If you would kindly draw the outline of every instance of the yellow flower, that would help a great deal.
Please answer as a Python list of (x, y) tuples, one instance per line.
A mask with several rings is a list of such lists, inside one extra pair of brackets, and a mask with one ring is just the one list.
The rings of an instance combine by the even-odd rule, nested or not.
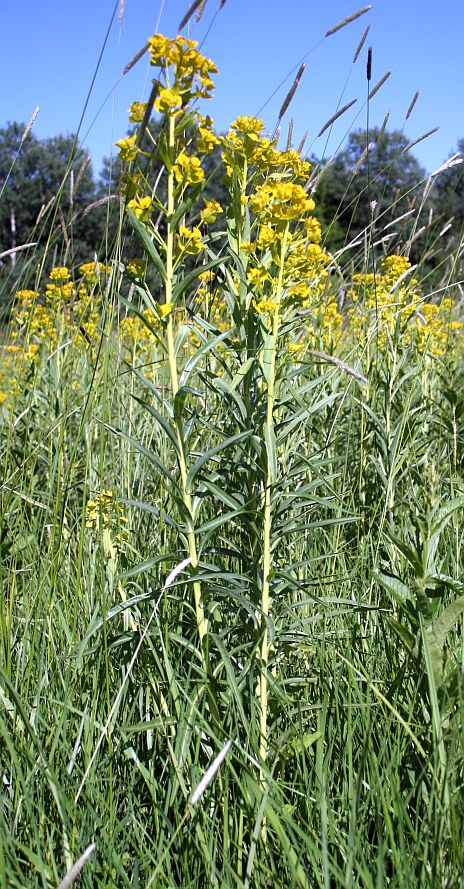
[(141, 103), (134, 101), (131, 105), (129, 109), (129, 121), (132, 123), (138, 123), (143, 121), (144, 117), (148, 104), (146, 103)]
[(253, 139), (257, 139), (261, 133), (264, 127), (264, 123), (262, 120), (249, 116), (239, 116), (231, 125), (231, 129), (239, 133), (247, 136)]
[(169, 316), (172, 312), (173, 308), (173, 303), (164, 303), (162, 304), (157, 304), (157, 310), (161, 318), (165, 318)]
[(267, 224), (260, 227), (259, 233), (256, 241), (256, 245), (259, 249), (264, 250), (268, 248), (274, 241), (276, 237), (276, 232), (271, 226)]
[(159, 112), (169, 114), (182, 106), (182, 98), (178, 90), (174, 88), (161, 88), (154, 104), (155, 109)]
[(299, 352), (304, 351), (305, 347), (306, 346), (302, 343), (290, 343), (288, 347), (288, 351), (291, 355), (292, 354)]
[(69, 269), (66, 267), (54, 267), (51, 271), (49, 276), (50, 280), (60, 282), (64, 282), (68, 280), (70, 276)]
[(262, 268), (251, 268), (247, 273), (247, 280), (253, 284), (259, 286), (263, 284), (266, 279), (267, 281), (268, 275), (266, 269)]
[(278, 304), (275, 300), (270, 299), (268, 300), (262, 300), (258, 301), (254, 300), (253, 305), (258, 314), (271, 314), (276, 308)]
[(145, 272), (146, 266), (146, 261), (143, 259), (139, 259), (135, 258), (128, 262), (126, 266), (126, 271), (131, 277), (138, 278), (142, 278)]
[(184, 152), (181, 152), (172, 168), (175, 176), (178, 182), (184, 185), (193, 185), (202, 182), (204, 178), (204, 171), (201, 166), (201, 163), (198, 157), (188, 155)]
[[(86, 283), (91, 286), (93, 286), (100, 280), (110, 273), (112, 267), (107, 266), (103, 263), (95, 261), (83, 264), (79, 267), (79, 271), (85, 278)], [(87, 294), (83, 290), (78, 292), (81, 297), (85, 297)]]
[(215, 222), (218, 215), (223, 212), (223, 208), (221, 206), (217, 201), (204, 199), (205, 207), (200, 213), (201, 221), (206, 224), (211, 224)]
[(216, 145), (220, 144), (220, 140), (211, 129), (199, 126), (197, 145), (198, 151), (205, 153), (211, 153)]
[(129, 162), (135, 159), (140, 149), (136, 145), (137, 134), (126, 137), (115, 143), (119, 150), (119, 159), (124, 162)]
[(306, 232), (306, 236), (308, 240), (314, 243), (320, 243), (322, 235), (321, 232), (321, 227), (319, 221), (314, 217), (309, 217), (304, 223)]
[(153, 201), (151, 197), (147, 196), (140, 198), (134, 198), (128, 202), (128, 206), (140, 221), (144, 222), (148, 221), (153, 210)]
[(195, 255), (199, 253), (204, 249), (204, 245), (201, 239), (201, 232), (199, 228), (195, 227), (191, 229), (181, 225), (179, 229), (179, 233), (177, 237), (179, 250), (191, 255)]

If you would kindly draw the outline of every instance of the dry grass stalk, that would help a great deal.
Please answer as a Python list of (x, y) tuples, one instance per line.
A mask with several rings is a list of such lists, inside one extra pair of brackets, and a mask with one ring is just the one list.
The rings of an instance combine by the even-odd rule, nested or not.
[(409, 143), (402, 149), (401, 154), (403, 154), (427, 138), (431, 135), (435, 133), (439, 130), (439, 127), (435, 127)]
[(14, 247), (0, 253), (0, 260), (17, 252), (37, 246), (37, 242), (31, 242), (26, 244)]
[(349, 16), (342, 20), (326, 32), (325, 37), (330, 36), (345, 26), (358, 18), (367, 12), (372, 8), (372, 4), (361, 9)]
[(138, 52), (125, 67), (123, 71), (123, 76), (127, 74), (143, 56), (149, 48), (149, 43), (147, 42)]
[(198, 9), (201, 6), (205, 4), (205, 0), (194, 0), (194, 1), (187, 12), (182, 19), (178, 27), (178, 30), (181, 31), (185, 26), (193, 15)]
[(341, 116), (351, 107), (357, 102), (357, 98), (348, 103), (336, 112), (324, 125), (321, 129), (318, 134), (318, 138)]
[(122, 24), (125, 12), (126, 0), (119, 0), (118, 22), (120, 26)]
[(219, 753), (208, 768), (197, 786), (191, 795), (190, 802), (191, 806), (194, 806), (198, 801), (214, 778), (222, 763), (226, 757), (232, 745), (232, 741), (230, 738), (224, 745)]
[(288, 108), (298, 86), (305, 68), (305, 63), (302, 63), (295, 78), (294, 82), (285, 99), (282, 105), (279, 113), (278, 120), (280, 122)]
[(290, 119), (287, 138), (286, 150), (290, 150), (291, 146), (293, 131), (294, 122), (293, 117)]
[(40, 109), (38, 105), (34, 111), (29, 121), (26, 126), (21, 138), (20, 143), (20, 148), (21, 148), (30, 132)]
[(367, 384), (368, 381), (366, 377), (336, 357), (317, 350), (308, 349), (308, 354), (334, 365), (363, 383)]
[(406, 120), (408, 120), (411, 114), (419, 96), (419, 91), (416, 91), (416, 92), (408, 109), (406, 116)]
[(353, 58), (353, 63), (354, 65), (358, 58), (366, 39), (370, 29), (369, 25), (364, 32), (364, 33), (359, 44), (358, 45), (357, 49)]
[(369, 94), (368, 96), (368, 100), (371, 100), (373, 97), (380, 89), (386, 81), (390, 76), (392, 72), (392, 70), (390, 70), (386, 72), (386, 73), (377, 84)]
[(62, 881), (58, 885), (57, 889), (67, 889), (72, 886), (72, 885), (78, 877), (83, 868), (94, 852), (96, 848), (96, 843), (91, 843), (84, 852), (71, 868)]

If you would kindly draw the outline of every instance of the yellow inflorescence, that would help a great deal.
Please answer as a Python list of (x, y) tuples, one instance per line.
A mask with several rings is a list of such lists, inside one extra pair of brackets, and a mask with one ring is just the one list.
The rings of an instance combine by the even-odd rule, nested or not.
[(128, 519), (124, 517), (124, 505), (115, 499), (115, 496), (112, 490), (107, 489), (86, 502), (86, 519), (85, 526), (95, 532), (99, 530), (112, 529), (119, 531), (121, 524), (127, 524)]

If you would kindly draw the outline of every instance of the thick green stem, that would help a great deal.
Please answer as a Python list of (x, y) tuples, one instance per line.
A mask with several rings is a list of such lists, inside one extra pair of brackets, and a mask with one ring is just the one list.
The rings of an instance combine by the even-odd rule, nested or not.
[[(183, 501), (189, 517), (187, 532), (188, 552), (191, 559), (192, 570), (196, 572), (198, 565), (198, 557), (196, 545), (192, 500), (187, 485), (187, 464), (181, 416), (177, 416), (175, 420), (181, 478)], [(167, 221), (165, 298), (167, 306), (172, 303), (174, 259), (174, 233), (172, 225), (172, 219), (174, 212), (174, 176), (171, 169), (168, 172), (167, 195)], [(173, 327), (173, 311), (168, 316), (166, 328), (168, 359), (173, 402), (177, 394), (179, 387)], [(201, 658), (205, 667), (204, 640), (207, 634), (207, 623), (202, 602), (201, 583), (195, 579), (193, 583), (196, 618), (200, 642)], [(175, 116), (169, 116), (168, 147), (171, 167), (174, 159), (175, 137)]]
[[(262, 764), (266, 762), (268, 749), (267, 734), (268, 690), (267, 674), (270, 650), (269, 642), (268, 619), (270, 608), (271, 535), (272, 512), (271, 495), (271, 489), (273, 481), (273, 471), (270, 456), (268, 452), (267, 457), (267, 467), (264, 498), (263, 557), (263, 578), (261, 608), (262, 631), (260, 675), (258, 685), (258, 696), (260, 703), (260, 757)], [(284, 265), (288, 233), (288, 224), (282, 239), (279, 273), (276, 296), (276, 306), (274, 310), (272, 325), (272, 346), (270, 354), (267, 395), (266, 440), (269, 443), (274, 441), (275, 375), (276, 354), (281, 312), (281, 302), (283, 282)]]

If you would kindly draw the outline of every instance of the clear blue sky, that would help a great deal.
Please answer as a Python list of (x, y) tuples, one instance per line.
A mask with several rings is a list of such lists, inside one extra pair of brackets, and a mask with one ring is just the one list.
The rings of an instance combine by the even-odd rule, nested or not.
[[(204, 104), (204, 111), (212, 115), (217, 129), (223, 131), (238, 114), (258, 114), (263, 117), (270, 132), (274, 128), (278, 111), (293, 79), (295, 67), (305, 57), (307, 67), (283, 128), (294, 115), (294, 146), (308, 130), (307, 146), (318, 155), (331, 156), (343, 142), (349, 129), (366, 125), (366, 57), (369, 44), (373, 49), (372, 86), (391, 68), (392, 75), (370, 104), (370, 124), (380, 126), (387, 111), (391, 111), (389, 129), (404, 129), (411, 141), (437, 125), (441, 129), (413, 151), (429, 172), (441, 165), (464, 134), (464, 67), (462, 63), (464, 23), (463, 0), (449, 0), (439, 5), (415, 0), (373, 0), (371, 11), (325, 40), (324, 33), (339, 21), (367, 4), (356, 0), (228, 0), (216, 16), (219, 0), (208, 0), (199, 26), (191, 19), (190, 36), (204, 42), (202, 51), (219, 65), (215, 100)], [(125, 78), (120, 77), (125, 65), (156, 30), (174, 37), (190, 0), (126, 0), (121, 24), (116, 0), (8, 0), (2, 8), (2, 29), (0, 127), (8, 121), (27, 121), (38, 104), (41, 109), (33, 129), (39, 138), (76, 132), (102, 49), (102, 59), (94, 81), (80, 133), (83, 144), (92, 154), (95, 172), (99, 173), (102, 157), (111, 153), (114, 142), (127, 132), (127, 109), (132, 101), (146, 98), (154, 72), (143, 58)], [(332, 130), (330, 137), (316, 138), (318, 131), (337, 108), (356, 97), (358, 101)], [(371, 30), (356, 65), (351, 61), (366, 26)], [(405, 114), (416, 89), (421, 95), (405, 127)], [(105, 49), (103, 45), (116, 6)]]

